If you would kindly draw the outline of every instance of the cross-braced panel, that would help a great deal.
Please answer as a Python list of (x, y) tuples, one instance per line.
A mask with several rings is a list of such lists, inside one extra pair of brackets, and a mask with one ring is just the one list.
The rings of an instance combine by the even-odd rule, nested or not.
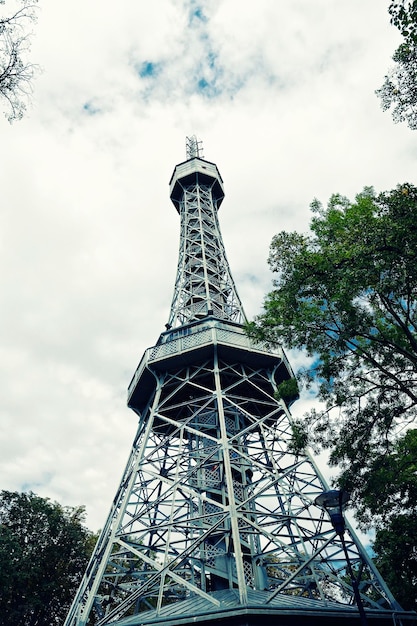
[(181, 230), (178, 268), (169, 322), (170, 326), (182, 325), (202, 318), (210, 314), (220, 319), (241, 323), (245, 320), (243, 309), (237, 293), (229, 267), (218, 223), (216, 203), (212, 195), (212, 189), (210, 185), (193, 184), (185, 188), (182, 199), (178, 204), (181, 217)]
[[(241, 607), (245, 605), (250, 589), (268, 592), (264, 603), (273, 602), (278, 595), (297, 597), (349, 606), (355, 601), (341, 544), (330, 523), (314, 504), (315, 497), (327, 487), (309, 455), (292, 455), (288, 448), (291, 431), (291, 418), (285, 406), (274, 398), (273, 372), (254, 365), (218, 361), (216, 355), (200, 364), (185, 366), (158, 374), (158, 383), (147, 412), (143, 416), (123, 480), (68, 624), (87, 623), (104, 625), (138, 613), (142, 622), (171, 605), (183, 602), (192, 597), (205, 599), (216, 610), (219, 604), (217, 592), (227, 589), (236, 589)], [(387, 591), (352, 533), (347, 539), (347, 548), (355, 570), (360, 573), (362, 600), (367, 607), (376, 607), (387, 600)]]

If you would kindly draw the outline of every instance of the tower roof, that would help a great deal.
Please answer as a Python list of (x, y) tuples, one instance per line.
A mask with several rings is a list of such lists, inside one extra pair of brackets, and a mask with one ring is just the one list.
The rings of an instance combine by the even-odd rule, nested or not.
[(184, 193), (184, 189), (194, 184), (199, 184), (208, 186), (211, 188), (213, 199), (216, 203), (218, 209), (224, 197), (224, 188), (222, 178), (216, 165), (199, 157), (194, 157), (184, 162), (178, 164), (175, 168), (169, 183), (170, 187), (170, 197), (178, 212), (180, 212), (180, 201)]

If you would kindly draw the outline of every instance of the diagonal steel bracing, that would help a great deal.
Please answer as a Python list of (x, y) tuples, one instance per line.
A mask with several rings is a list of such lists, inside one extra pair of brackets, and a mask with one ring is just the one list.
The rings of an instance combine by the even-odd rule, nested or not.
[[(146, 351), (129, 387), (129, 406), (139, 415), (139, 426), (119, 489), (78, 593), (66, 621), (66, 626), (164, 624), (190, 623), (211, 612), (220, 616), (226, 602), (235, 612), (257, 603), (260, 610), (289, 611), (290, 605), (302, 614), (308, 613), (356, 616), (355, 601), (343, 548), (328, 518), (313, 502), (327, 486), (308, 451), (298, 455), (291, 451), (292, 417), (285, 402), (276, 398), (277, 385), (294, 375), (281, 349), (273, 353), (263, 345), (251, 343), (242, 328), (245, 316), (230, 273), (216, 215), (223, 197), (223, 184), (216, 166), (196, 156), (176, 167), (171, 182), (171, 197), (181, 217), (179, 262), (169, 322), (157, 345)], [(369, 612), (393, 611), (396, 603), (351, 528), (345, 542), (354, 569), (360, 579), (360, 595)]]

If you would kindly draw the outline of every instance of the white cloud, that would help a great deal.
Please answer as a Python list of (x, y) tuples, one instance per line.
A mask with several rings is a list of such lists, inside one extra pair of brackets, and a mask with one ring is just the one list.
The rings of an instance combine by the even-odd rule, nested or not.
[(167, 319), (174, 285), (179, 236), (179, 218), (168, 198), (168, 182), (175, 164), (185, 159), (185, 135), (196, 133), (203, 139), (206, 158), (217, 163), (225, 182), (226, 198), (219, 213), (225, 245), (238, 290), (250, 317), (258, 312), (271, 278), (266, 262), (271, 235), (282, 229), (306, 230), (310, 218), (309, 204), (316, 195), (324, 202), (336, 190), (351, 197), (367, 185), (388, 190), (403, 180), (413, 181), (415, 166), (414, 135), (381, 111), (374, 91), (381, 83), (399, 39), (381, 0), (341, 2), (260, 0), (256, 6), (236, 0), (208, 1), (163, 0), (146, 4), (128, 0), (120, 7), (106, 0), (75, 1), (66, 4), (42, 0), (31, 56), (44, 67), (34, 86), (34, 103), (25, 120), (10, 127), (5, 120), (1, 124), (0, 278), (2, 287), (2, 323), (0, 327), (0, 386), (3, 428), (0, 437), (0, 488), (29, 489), (65, 504), (86, 504), (90, 528), (102, 527), (123, 469), (135, 431), (137, 417), (125, 407), (125, 390), (144, 349), (154, 344)]

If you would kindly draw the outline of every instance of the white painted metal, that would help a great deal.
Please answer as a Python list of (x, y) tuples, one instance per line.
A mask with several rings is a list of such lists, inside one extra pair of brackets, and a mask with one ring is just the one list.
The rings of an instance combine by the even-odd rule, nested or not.
[(202, 142), (197, 140), (197, 136), (193, 135), (190, 137), (186, 137), (186, 158), (191, 159), (197, 157), (204, 158), (202, 152)]
[[(215, 614), (220, 609), (222, 593), (234, 589), (236, 610), (247, 605), (255, 590), (261, 606), (316, 606), (324, 615), (327, 609), (354, 610), (354, 597), (340, 540), (323, 511), (313, 504), (316, 496), (328, 487), (308, 452), (299, 455), (291, 452), (292, 419), (286, 403), (276, 399), (276, 385), (294, 375), (281, 349), (274, 354), (264, 346), (251, 343), (243, 331), (244, 313), (229, 270), (216, 215), (224, 191), (216, 166), (195, 158), (177, 167), (171, 182), (171, 196), (181, 216), (181, 236), (178, 269), (168, 328), (154, 347), (147, 350), (129, 386), (128, 404), (139, 416), (139, 425), (127, 465), (109, 515), (65, 626), (168, 623), (171, 617), (193, 620), (196, 604)], [(354, 569), (361, 575), (360, 592), (365, 607), (375, 613), (396, 603), (350, 527), (345, 541)]]
[(223, 182), (215, 165), (197, 157), (176, 167), (170, 183), (171, 197), (181, 216), (180, 246), (178, 266), (170, 317), (168, 323), (169, 327), (183, 326), (212, 314), (217, 318), (242, 323), (246, 318), (229, 267), (219, 227), (217, 212), (224, 195)]

